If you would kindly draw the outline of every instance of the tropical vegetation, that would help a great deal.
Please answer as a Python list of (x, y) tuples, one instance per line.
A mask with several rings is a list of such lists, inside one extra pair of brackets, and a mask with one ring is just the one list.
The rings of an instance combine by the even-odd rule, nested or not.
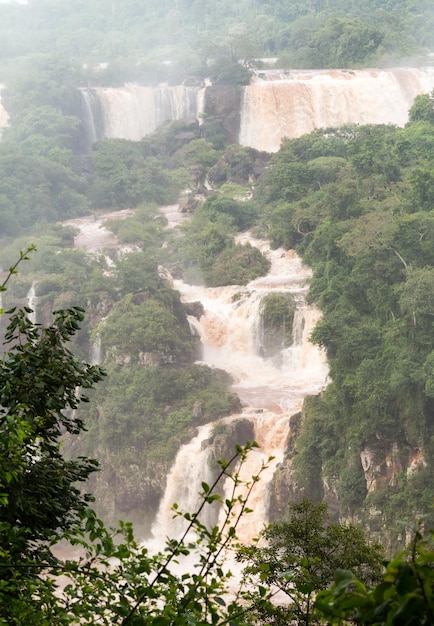
[[(432, 484), (434, 464), (434, 347), (433, 343), (434, 113), (432, 93), (416, 97), (405, 128), (360, 125), (320, 130), (295, 140), (285, 140), (275, 155), (229, 144), (223, 119), (213, 116), (167, 125), (138, 142), (105, 138), (90, 149), (78, 114), (81, 86), (122, 84), (129, 79), (146, 84), (212, 77), (213, 84), (239, 89), (263, 56), (276, 56), (283, 67), (328, 68), (425, 61), (432, 46), (433, 12), (427, 0), (354, 3), (350, 0), (279, 2), (169, 2), (29, 0), (27, 5), (0, 3), (1, 97), (10, 119), (0, 144), (0, 231), (2, 275), (2, 333), (5, 340), (0, 375), (0, 624), (211, 624), (286, 623), (429, 624), (433, 622)], [(249, 228), (276, 247), (293, 248), (314, 271), (308, 298), (323, 311), (312, 339), (327, 352), (331, 381), (322, 393), (306, 400), (300, 419), (299, 434), (286, 456), (292, 483), (302, 501), (290, 504), (285, 518), (268, 525), (254, 546), (236, 546), (236, 530), (241, 515), (248, 515), (248, 500), (230, 460), (217, 464), (215, 485), (203, 483), (200, 509), (220, 503), (226, 513), (221, 524), (208, 529), (194, 511), (173, 511), (187, 522), (187, 534), (155, 554), (136, 539), (129, 521), (108, 530), (103, 521), (141, 516), (140, 534), (148, 528), (162, 494), (164, 479), (178, 449), (201, 426), (240, 409), (226, 373), (197, 364), (201, 345), (191, 332), (184, 307), (160, 266), (164, 263), (174, 275), (207, 286), (242, 285), (267, 272), (270, 263), (256, 248), (238, 243), (236, 234)], [(119, 258), (113, 254), (89, 256), (73, 247), (75, 229), (58, 223), (69, 218), (128, 208), (135, 214), (106, 223), (130, 251)], [(262, 302), (264, 356), (290, 344), (295, 301), (277, 294)], [(204, 194), (203, 202), (187, 193), (185, 209), (191, 216), (177, 232), (169, 230), (157, 206), (177, 202), (184, 189)], [(230, 547), (245, 566), (245, 586), (227, 599), (231, 575), (223, 566)], [(180, 574), (168, 565), (186, 557), (195, 559), (198, 566)], [(233, 481), (233, 498), (223, 501), (217, 480)], [(27, 295), (31, 288), (38, 298), (38, 324), (28, 306)], [(15, 275), (16, 260), (27, 258), (29, 238), (38, 248)], [(71, 556), (59, 556), (63, 540), (79, 550)], [(248, 443), (234, 454), (243, 461), (255, 444)], [(94, 349), (105, 366), (86, 364)], [(276, 588), (287, 596), (282, 606), (275, 602)], [(387, 548), (384, 567), (378, 540)], [(414, 521), (409, 532), (400, 520)]]
[(237, 64), (239, 58), (247, 60), (265, 57), (278, 57), (290, 67), (319, 68), (375, 66), (421, 57), (432, 49), (433, 15), (429, 0), (370, 0), (360, 3), (349, 0), (271, 0), (265, 4), (253, 0), (243, 0), (235, 4), (229, 0), (204, 3), (190, 0), (179, 0), (174, 4), (167, 1), (156, 4), (150, 0), (111, 0), (109, 4), (96, 0), (72, 0), (61, 4), (56, 0), (30, 0), (24, 5), (13, 3), (0, 5), (1, 75), (4, 81), (25, 56), (52, 53), (59, 57), (76, 59), (81, 64), (86, 63), (86, 79), (111, 85), (129, 80), (144, 80), (148, 82), (179, 81), (190, 75), (214, 76), (221, 82), (244, 82), (246, 75)]

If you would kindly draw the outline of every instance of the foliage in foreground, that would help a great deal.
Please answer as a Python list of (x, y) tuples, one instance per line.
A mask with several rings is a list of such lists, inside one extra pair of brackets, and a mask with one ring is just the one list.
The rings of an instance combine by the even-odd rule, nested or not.
[[(121, 523), (115, 531), (108, 531), (89, 506), (90, 496), (82, 495), (74, 483), (83, 482), (96, 467), (96, 462), (86, 458), (69, 461), (62, 456), (61, 443), (64, 434), (77, 435), (83, 431), (84, 424), (74, 411), (80, 402), (88, 399), (78, 390), (91, 388), (105, 374), (101, 368), (80, 363), (65, 346), (78, 329), (84, 313), (79, 307), (55, 312), (53, 322), (46, 327), (33, 323), (30, 308), (11, 311), (5, 342), (11, 346), (4, 356), (0, 374), (1, 407), (0, 468), (1, 493), (0, 508), (0, 624), (99, 624), (194, 623), (198, 621), (224, 624), (230, 615), (238, 615), (239, 623), (244, 612), (235, 599), (226, 606), (223, 596), (231, 572), (222, 570), (222, 554), (235, 539), (237, 524), (244, 513), (250, 492), (259, 477), (253, 477), (249, 485), (241, 485), (237, 472), (230, 469), (236, 459), (241, 466), (252, 444), (239, 448), (232, 459), (220, 462), (220, 472), (213, 486), (202, 483), (202, 502), (195, 514), (184, 514), (174, 509), (174, 514), (186, 518), (186, 530), (180, 540), (168, 539), (164, 553), (152, 554), (134, 539), (131, 525)], [(219, 525), (208, 530), (199, 519), (202, 509), (219, 500), (225, 512)], [(55, 556), (55, 549), (63, 538), (81, 550), (78, 559), (62, 560)], [(233, 482), (232, 494), (224, 501), (213, 491), (223, 476)], [(192, 573), (190, 565), (185, 566), (186, 573), (175, 573), (168, 565), (188, 560), (189, 555), (198, 565)], [(3, 292), (9, 277), (17, 270), (15, 265), (0, 288)], [(26, 258), (30, 249), (20, 254), (20, 261)]]
[[(88, 399), (78, 390), (91, 388), (105, 374), (101, 368), (80, 363), (65, 346), (78, 329), (84, 313), (79, 307), (55, 312), (53, 322), (46, 327), (33, 323), (30, 309), (11, 310), (6, 339), (9, 350), (5, 353), (0, 374), (1, 411), (0, 464), (0, 625), (96, 624), (109, 625), (187, 625), (204, 624), (241, 626), (261, 622), (282, 626), (290, 621), (300, 624), (366, 624), (414, 626), (433, 624), (434, 555), (431, 538), (417, 529), (410, 551), (391, 560), (379, 584), (381, 549), (379, 545), (367, 546), (363, 533), (352, 525), (326, 524), (326, 506), (305, 501), (291, 505), (287, 519), (264, 530), (265, 547), (259, 544), (239, 549), (236, 534), (241, 517), (248, 513), (248, 500), (261, 472), (245, 484), (240, 479), (240, 470), (255, 442), (238, 448), (232, 459), (219, 461), (220, 471), (212, 486), (202, 482), (201, 503), (194, 514), (181, 512), (174, 503), (173, 516), (183, 518), (186, 527), (180, 539), (167, 538), (165, 550), (158, 552), (136, 542), (131, 524), (121, 523), (109, 531), (89, 506), (90, 496), (81, 494), (73, 482), (83, 482), (97, 465), (87, 457), (68, 462), (62, 455), (61, 440), (64, 434), (75, 435), (82, 433), (85, 424), (74, 412), (80, 402)], [(232, 574), (227, 562), (233, 548), (238, 548), (238, 560), (247, 562), (244, 582), (231, 587)], [(219, 522), (209, 529), (200, 519), (205, 507), (220, 507)], [(62, 559), (55, 555), (63, 538), (76, 550), (77, 557)], [(15, 265), (0, 288), (3, 292), (10, 276), (17, 271)], [(286, 596), (282, 604), (275, 600), (277, 590)], [(225, 497), (217, 484), (225, 479)], [(335, 585), (327, 589), (335, 570)], [(25, 258), (30, 249), (21, 254), (18, 262)]]
[[(85, 481), (96, 468), (97, 461), (83, 457), (69, 461), (63, 457), (60, 446), (61, 436), (81, 433), (85, 424), (74, 412), (80, 402), (88, 400), (81, 390), (90, 388), (105, 375), (100, 367), (79, 363), (65, 345), (75, 335), (83, 318), (83, 310), (77, 307), (54, 312), (52, 324), (44, 328), (33, 323), (30, 309), (10, 310), (6, 314), (10, 316), (5, 335), (5, 343), (10, 349), (4, 354), (0, 369), (0, 511), (1, 605), (5, 623), (25, 623), (21, 616), (21, 602), (16, 607), (15, 602), (22, 594), (36, 593), (36, 573), (41, 567), (41, 563), (51, 564), (55, 561), (51, 547), (72, 529), (80, 530), (91, 498), (88, 494), (83, 495), (75, 484)], [(18, 265), (34, 247), (22, 253), (0, 288), (1, 293)]]
[[(207, 623), (212, 624), (224, 624), (230, 621), (239, 624), (245, 623), (246, 606), (240, 604), (240, 593), (227, 601), (228, 585), (233, 574), (223, 567), (223, 556), (235, 541), (237, 523), (247, 511), (246, 505), (249, 494), (259, 477), (253, 478), (249, 485), (241, 485), (237, 472), (232, 473), (229, 468), (236, 459), (242, 464), (253, 444), (248, 444), (243, 448), (239, 448), (233, 458), (220, 464), (221, 472), (212, 487), (203, 483), (202, 502), (195, 514), (181, 513), (174, 504), (174, 515), (185, 518), (185, 530), (180, 540), (168, 539), (164, 551), (155, 553), (136, 541), (131, 524), (120, 524), (117, 529), (107, 530), (90, 508), (84, 512), (85, 524), (81, 530), (76, 528), (65, 535), (72, 544), (81, 547), (82, 557), (50, 564), (46, 561), (29, 563), (22, 567), (17, 562), (13, 582), (0, 596), (0, 623), (15, 624), (100, 624), (108, 625), (181, 624)], [(210, 506), (217, 500), (225, 507), (221, 525), (208, 529), (200, 522), (200, 515), (205, 506)], [(233, 485), (232, 496), (223, 503), (222, 498), (214, 493), (215, 486), (224, 477), (229, 478)]]
[(379, 579), (383, 550), (379, 544), (368, 545), (362, 529), (350, 524), (329, 524), (327, 506), (304, 499), (299, 503), (291, 503), (283, 522), (270, 524), (262, 533), (262, 542), (242, 549), (239, 555), (240, 560), (246, 563), (245, 574), (249, 582), (250, 596), (254, 613), (261, 622), (278, 626), (294, 623), (301, 624), (323, 624), (322, 615), (314, 608), (315, 594), (331, 585), (336, 568), (348, 568), (368, 584)]
[(377, 585), (368, 587), (352, 572), (346, 569), (336, 569), (334, 586), (319, 594), (315, 606), (327, 619), (328, 624), (338, 625), (351, 623), (393, 626), (428, 626), (434, 623), (434, 549), (433, 544), (434, 532), (424, 532), (421, 526), (413, 529), (414, 537), (408, 550), (396, 556), (387, 564), (386, 571)]

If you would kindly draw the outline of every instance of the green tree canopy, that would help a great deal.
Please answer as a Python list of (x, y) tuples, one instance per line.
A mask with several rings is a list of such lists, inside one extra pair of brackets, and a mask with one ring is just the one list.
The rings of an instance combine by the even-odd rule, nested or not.
[[(239, 559), (247, 564), (245, 571), (251, 587), (249, 597), (253, 602), (256, 614), (260, 621), (279, 626), (294, 622), (305, 626), (322, 623), (322, 618), (314, 608), (314, 601), (317, 593), (330, 585), (336, 569), (346, 563), (345, 568), (353, 571), (366, 582), (376, 581), (381, 573), (382, 547), (378, 544), (369, 545), (363, 532), (360, 528), (350, 524), (331, 524), (328, 520), (327, 506), (323, 504), (314, 504), (305, 498), (299, 503), (290, 503), (285, 520), (279, 523), (272, 523), (262, 532), (262, 538), (267, 542), (264, 548), (260, 544), (244, 548), (239, 552)], [(277, 600), (270, 600), (264, 589), (271, 591), (271, 597), (275, 596)]]

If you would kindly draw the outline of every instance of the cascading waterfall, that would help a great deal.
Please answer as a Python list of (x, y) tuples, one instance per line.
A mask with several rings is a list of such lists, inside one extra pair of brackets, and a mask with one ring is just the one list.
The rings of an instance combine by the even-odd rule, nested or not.
[(241, 110), (240, 144), (269, 152), (277, 152), (283, 138), (296, 138), (320, 128), (340, 127), (347, 124), (392, 124), (403, 127), (408, 120), (408, 112), (417, 95), (431, 92), (434, 87), (434, 68), (398, 68), (392, 69), (301, 71), (260, 71), (244, 89)]
[[(316, 393), (326, 385), (327, 367), (324, 354), (309, 342), (309, 336), (319, 317), (318, 310), (304, 302), (310, 273), (293, 251), (271, 250), (266, 242), (244, 234), (238, 238), (258, 247), (271, 259), (271, 270), (267, 276), (255, 280), (245, 287), (232, 286), (217, 288), (207, 288), (189, 285), (179, 280), (173, 281), (184, 302), (201, 301), (205, 312), (199, 320), (191, 318), (191, 324), (200, 336), (203, 346), (203, 361), (210, 366), (227, 370), (234, 379), (233, 389), (239, 396), (244, 406), (242, 414), (223, 418), (220, 423), (229, 423), (247, 419), (252, 423), (258, 448), (250, 452), (242, 469), (241, 478), (247, 481), (259, 473), (263, 464), (268, 466), (253, 490), (249, 503), (254, 512), (246, 515), (238, 529), (239, 538), (247, 542), (260, 531), (268, 516), (268, 487), (277, 466), (282, 461), (290, 432), (290, 416), (300, 410), (306, 395)], [(167, 487), (153, 531), (154, 540), (163, 542), (166, 537), (180, 537), (183, 519), (172, 517), (171, 505), (176, 502), (181, 510), (193, 512), (197, 505), (201, 482), (209, 482), (210, 436), (215, 425), (204, 426), (192, 441), (180, 449), (167, 481)], [(291, 346), (282, 350), (278, 358), (266, 359), (261, 356), (258, 334), (261, 299), (270, 292), (290, 292), (297, 302), (293, 334), (294, 340)], [(230, 497), (231, 483), (227, 482), (224, 497)]]
[(126, 209), (119, 211), (110, 212), (97, 216), (88, 216), (66, 220), (61, 223), (65, 226), (72, 226), (78, 230), (78, 234), (74, 238), (74, 246), (84, 251), (89, 254), (96, 254), (111, 249), (115, 249), (121, 251), (122, 249), (117, 238), (113, 233), (105, 227), (104, 222), (111, 219), (121, 219), (132, 216), (135, 212), (131, 209)]
[(81, 99), (81, 110), (80, 115), (83, 125), (87, 144), (89, 148), (96, 142), (104, 138), (104, 132), (102, 111), (100, 105), (100, 100), (93, 90), (85, 89), (80, 89)]
[[(185, 512), (195, 512), (200, 504), (201, 481), (212, 483), (211, 466), (209, 462), (211, 449), (205, 444), (211, 435), (212, 424), (208, 424), (199, 428), (197, 436), (193, 438), (191, 442), (182, 446), (178, 452), (177, 460), (167, 478), (167, 487), (152, 529), (154, 543), (157, 549), (163, 546), (166, 538), (180, 538), (187, 524), (182, 516), (174, 517), (174, 513), (172, 508), (174, 503), (181, 503), (180, 509)], [(208, 526), (215, 524), (218, 520), (208, 506), (204, 511), (201, 521)], [(179, 472), (180, 467), (184, 473)]]
[[(247, 232), (237, 237), (239, 243), (249, 243), (259, 248), (272, 261), (269, 273), (244, 287), (234, 286), (211, 288), (189, 285), (180, 280), (173, 281), (174, 287), (179, 290), (184, 302), (201, 301), (204, 311), (199, 321), (192, 316), (189, 323), (201, 338), (204, 363), (226, 370), (234, 379), (233, 389), (239, 396), (244, 406), (242, 414), (228, 416), (219, 421), (222, 425), (246, 421), (251, 424), (254, 437), (260, 447), (250, 452), (242, 469), (241, 478), (248, 481), (259, 472), (263, 463), (269, 465), (254, 488), (249, 505), (255, 512), (245, 516), (238, 532), (240, 538), (247, 541), (257, 534), (268, 519), (269, 485), (278, 464), (282, 461), (290, 432), (290, 417), (301, 409), (305, 396), (316, 393), (325, 386), (328, 372), (324, 354), (309, 342), (309, 337), (320, 316), (320, 311), (304, 302), (311, 273), (293, 251), (271, 250), (267, 241), (255, 239)], [(167, 480), (167, 485), (153, 529), (153, 539), (148, 544), (155, 549), (163, 548), (166, 537), (177, 538), (182, 533), (185, 522), (181, 517), (173, 518), (172, 504), (176, 502), (182, 511), (193, 512), (197, 509), (202, 481), (211, 483), (215, 474), (211, 461), (215, 464), (212, 443), (212, 433), (216, 424), (208, 424), (199, 428), (197, 435), (180, 449)], [(273, 293), (292, 293), (297, 305), (293, 326), (293, 343), (273, 358), (263, 358), (260, 341), (260, 310), (263, 297)], [(120, 246), (113, 234), (102, 226), (105, 219), (130, 215), (130, 210), (104, 215), (97, 219), (91, 216), (64, 222), (78, 227), (79, 233), (75, 238), (75, 246), (91, 253)], [(171, 226), (175, 227), (184, 217), (174, 206), (163, 208)], [(205, 511), (201, 521), (210, 525), (217, 524), (219, 512), (214, 507)], [(29, 304), (34, 304), (35, 284), (28, 294)], [(96, 334), (93, 360), (99, 361), (97, 354), (99, 348)], [(230, 497), (231, 484), (227, 482), (225, 497)], [(270, 455), (275, 458), (268, 464)]]
[(121, 138), (137, 141), (150, 134), (165, 122), (170, 121), (196, 119), (203, 111), (204, 100), (203, 95), (204, 88), (200, 87), (183, 85), (175, 86), (148, 87), (135, 84), (128, 84), (122, 87), (116, 88), (99, 87), (80, 90), (83, 100), (83, 115), (85, 127), (89, 129), (90, 141), (104, 138)]
[[(279, 70), (258, 71), (249, 85), (244, 88), (241, 102), (239, 143), (266, 152), (277, 152), (284, 137), (296, 138), (320, 128), (340, 127), (347, 124), (391, 124), (402, 126), (408, 121), (408, 112), (417, 95), (431, 92), (434, 87), (434, 67), (422, 68), (409, 68), (350, 70), (293, 70), (286, 72)], [(181, 85), (173, 86), (145, 87), (133, 83), (117, 88), (97, 88), (82, 89), (82, 120), (90, 143), (105, 137), (138, 140), (151, 133), (166, 121), (197, 119), (204, 112), (206, 87)]]

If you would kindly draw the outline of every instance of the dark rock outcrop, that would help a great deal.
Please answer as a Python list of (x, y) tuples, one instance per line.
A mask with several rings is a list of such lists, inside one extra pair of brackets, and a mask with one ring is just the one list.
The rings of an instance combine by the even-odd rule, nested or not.
[(197, 301), (195, 302), (183, 303), (183, 307), (185, 311), (186, 315), (195, 317), (196, 319), (200, 319), (200, 318), (204, 313), (204, 308), (201, 302)]
[(237, 143), (240, 129), (240, 105), (241, 93), (240, 89), (234, 86), (226, 85), (208, 86), (205, 93), (205, 109), (207, 116), (217, 118), (221, 121), (223, 132), (228, 143)]

